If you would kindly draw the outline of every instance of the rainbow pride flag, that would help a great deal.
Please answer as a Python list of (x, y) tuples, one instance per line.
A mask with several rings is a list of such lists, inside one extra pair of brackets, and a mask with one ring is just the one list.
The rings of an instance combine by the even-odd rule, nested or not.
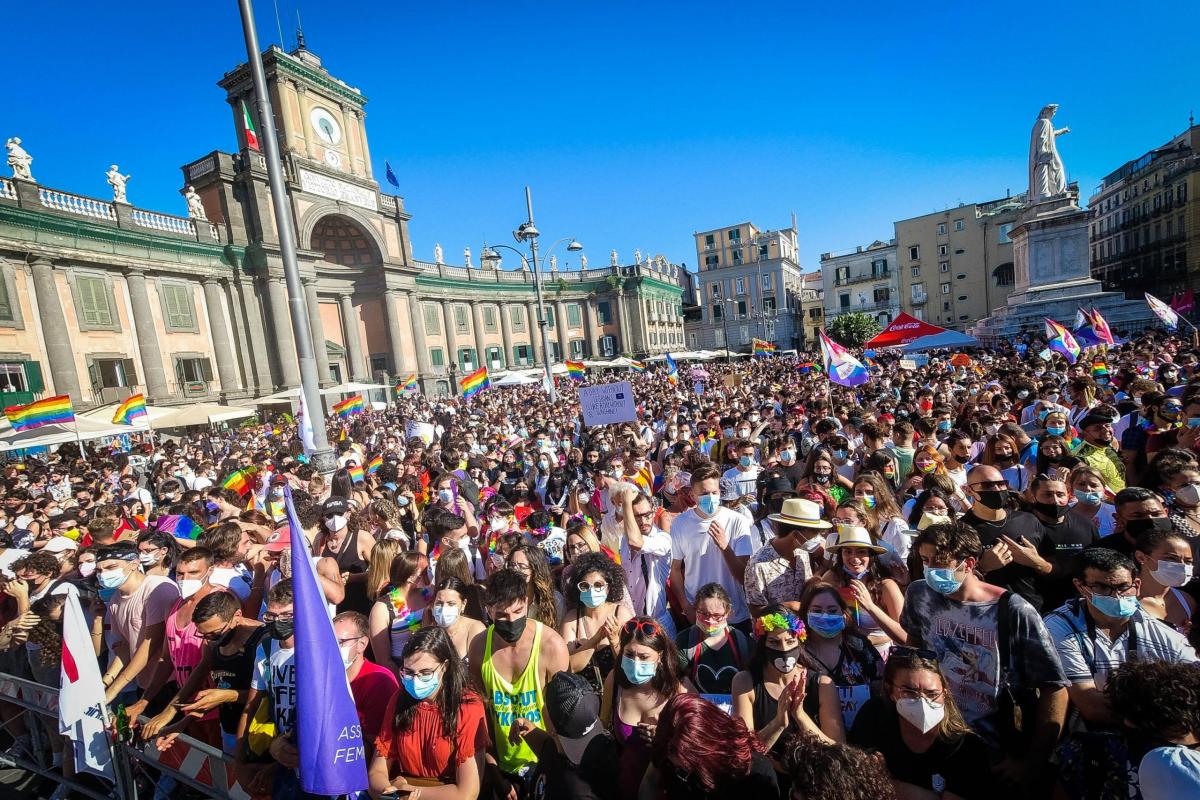
[(410, 374), (401, 384), (399, 389), (403, 392), (415, 392), (419, 388), (416, 374)]
[(1081, 352), (1081, 348), (1071, 332), (1053, 319), (1045, 318), (1045, 332), (1048, 343), (1048, 349), (1057, 352), (1065, 358), (1069, 364), (1075, 364)]
[(490, 386), (490, 382), (487, 367), (480, 367), (477, 371), (459, 380), (464, 399), (472, 397)]
[(1107, 378), (1109, 375), (1109, 371), (1107, 365), (1104, 361), (1095, 361), (1092, 366), (1092, 378)]
[(363, 467), (356, 465), (350, 465), (347, 469), (351, 478), (354, 483), (360, 483), (365, 482), (365, 473)]
[(645, 371), (646, 367), (642, 361), (632, 360), (630, 364), (630, 368), (637, 373), (642, 373)]
[(359, 395), (343, 401), (332, 406), (332, 410), (336, 413), (338, 417), (343, 419), (348, 418), (354, 414), (365, 412), (365, 407), (363, 397)]
[(157, 519), (156, 525), (157, 531), (170, 533), (174, 538), (195, 541), (203, 530), (201, 526), (188, 516), (180, 515), (167, 515)]
[(777, 344), (755, 338), (753, 341), (753, 356), (767, 356), (774, 355), (777, 349)]
[(73, 422), (75, 418), (70, 395), (61, 395), (33, 402), (27, 405), (6, 407), (4, 411), (14, 430), (19, 431), (30, 430), (46, 425), (58, 423)]
[(381, 454), (375, 454), (367, 463), (366, 470), (368, 474), (375, 474), (381, 467), (383, 463), (383, 459)]
[(122, 424), (133, 425), (135, 419), (147, 416), (146, 404), (144, 394), (138, 393), (127, 398), (117, 408), (112, 419), (113, 424)]
[(574, 380), (581, 381), (586, 377), (586, 368), (583, 362), (578, 361), (566, 360), (565, 365), (567, 369), (568, 376)]
[(222, 487), (236, 491), (239, 495), (244, 496), (253, 490), (254, 482), (253, 477), (257, 470), (253, 467), (248, 467), (233, 472), (222, 481)]

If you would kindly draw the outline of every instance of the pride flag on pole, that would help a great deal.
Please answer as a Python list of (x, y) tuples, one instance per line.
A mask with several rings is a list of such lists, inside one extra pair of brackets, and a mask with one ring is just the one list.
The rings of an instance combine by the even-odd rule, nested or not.
[(21, 406), (5, 407), (4, 412), (15, 431), (29, 430), (51, 424), (75, 421), (70, 395), (60, 395)]
[(1094, 331), (1104, 344), (1111, 345), (1116, 344), (1116, 340), (1106, 320), (1097, 309), (1093, 307), (1090, 311), (1085, 313)]
[(678, 368), (676, 363), (668, 351), (665, 355), (665, 360), (667, 367), (667, 380), (672, 385), (677, 385), (678, 381)]
[(769, 356), (775, 354), (777, 347), (775, 343), (755, 338), (753, 341), (753, 356)]
[(1060, 354), (1072, 365), (1076, 362), (1081, 352), (1081, 348), (1072, 333), (1059, 323), (1052, 319), (1045, 317), (1045, 333), (1049, 343), (1047, 348)]
[(486, 366), (483, 366), (471, 374), (461, 379), (460, 384), (464, 399), (471, 398), (483, 390), (490, 386), (489, 374)]
[(254, 475), (256, 470), (253, 466), (233, 472), (222, 481), (222, 488), (232, 489), (243, 497), (252, 491), (254, 484)]
[(155, 526), (157, 531), (170, 533), (174, 538), (195, 541), (204, 529), (190, 517), (182, 515), (166, 515), (156, 519)]
[(843, 347), (828, 337), (823, 330), (819, 330), (819, 334), (825, 371), (830, 381), (841, 386), (852, 387), (861, 385), (869, 381), (869, 374), (865, 366), (860, 362)]
[(636, 373), (642, 373), (645, 371), (646, 367), (644, 362), (636, 360), (631, 360), (629, 367)]
[(419, 387), (417, 377), (415, 373), (409, 375), (403, 382), (400, 387), (400, 390), (405, 393), (413, 392), (417, 391)]
[(572, 379), (578, 381), (584, 380), (586, 376), (586, 368), (583, 362), (579, 361), (566, 360), (565, 365), (567, 369), (568, 376)]
[(62, 628), (60, 690), (58, 701), (59, 732), (65, 735), (73, 745), (75, 771), (91, 773), (116, 782), (107, 730), (110, 720), (104, 697), (105, 692), (97, 660), (93, 648), (90, 627), (75, 594), (67, 594), (62, 614)]
[(117, 408), (112, 419), (113, 424), (122, 424), (133, 425), (135, 419), (147, 416), (145, 397), (143, 393), (137, 393), (125, 399)]
[[(291, 557), (294, 605), (295, 663), (295, 728), (297, 748), (302, 755), (299, 766), (300, 786), (306, 792), (327, 796), (354, 795), (368, 787), (367, 764), (360, 722), (351, 692), (323, 592), (319, 586), (307, 548), (293, 546)], [(295, 511), (290, 488), (285, 488), (285, 507), (291, 531), (304, 530)]]
[(1145, 297), (1146, 301), (1150, 308), (1159, 318), (1169, 330), (1175, 330), (1178, 326), (1179, 317), (1177, 312), (1169, 306), (1157, 298), (1146, 292)]
[(332, 406), (332, 410), (336, 413), (339, 418), (345, 419), (357, 413), (362, 413), (365, 409), (363, 397), (359, 395), (335, 404)]
[(364, 468), (357, 465), (350, 465), (347, 469), (353, 483), (360, 483), (365, 482), (365, 475)]
[(366, 467), (367, 474), (375, 474), (380, 469), (383, 464), (383, 459), (381, 454), (377, 454), (368, 460)]

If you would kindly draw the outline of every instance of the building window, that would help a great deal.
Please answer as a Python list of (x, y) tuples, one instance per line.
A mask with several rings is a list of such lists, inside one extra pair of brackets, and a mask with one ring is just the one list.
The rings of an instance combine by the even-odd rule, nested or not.
[(992, 272), (997, 287), (1013, 286), (1015, 279), (1015, 274), (1013, 262), (1009, 262), (997, 266)]
[(532, 352), (532, 347), (529, 345), (516, 345), (514, 348), (514, 356), (516, 365), (527, 365), (533, 363)]
[(889, 273), (886, 259), (872, 260), (872, 278), (878, 278), (887, 277)]
[(941, 283), (940, 288), (941, 294), (946, 295), (950, 294), (950, 289), (951, 287), (949, 283)]
[(911, 270), (911, 277), (915, 278), (920, 276), (920, 266), (912, 266), (910, 272)]
[(771, 273), (762, 273), (762, 289), (768, 291), (772, 289), (772, 277)]
[(713, 254), (709, 255), (706, 255), (704, 263), (707, 267), (714, 268), (719, 265), (719, 259), (718, 255)]
[[(108, 388), (134, 387), (137, 383), (136, 369), (133, 359), (125, 358), (92, 358), (88, 357), (88, 371), (93, 390), (97, 393)], [(177, 373), (179, 359), (175, 359)]]
[(943, 310), (945, 311), (949, 311), (950, 309), (950, 302), (946, 301), (948, 302), (943, 302)]
[(468, 330), (468, 323), (467, 306), (460, 304), (453, 305), (453, 313), (455, 324), (456, 333), (466, 333)]
[(497, 322), (496, 307), (488, 305), (483, 307), (482, 312), (484, 327), (484, 331), (492, 333), (496, 332)]
[(737, 304), (737, 313), (739, 319), (744, 319), (747, 314), (747, 305), (745, 300), (739, 300)]
[(610, 324), (612, 321), (611, 304), (607, 301), (600, 301), (597, 305), (597, 312), (600, 325)]
[(958, 219), (954, 221), (954, 227), (955, 231), (964, 231), (964, 219)]
[(429, 303), (425, 303), (422, 308), (424, 319), (425, 333), (431, 335), (436, 335), (440, 334), (441, 330), (439, 315), (437, 306)]
[(82, 275), (76, 274), (75, 279), (75, 285), (84, 324), (89, 328), (110, 328), (114, 326), (114, 314), (108, 286), (105, 280), (100, 277)]
[(847, 284), (849, 281), (849, 267), (844, 266), (842, 267), (836, 267), (835, 280), (836, 284), (841, 285)]
[[(0, 364), (0, 393), (29, 392), (41, 392), (43, 388), (40, 378), (40, 365), (36, 362), (9, 362)], [(31, 385), (32, 381), (27, 380), (26, 365), (36, 368), (38, 380), (36, 389)]]
[(734, 265), (738, 265), (743, 263), (742, 249), (732, 249), (732, 260)]
[(910, 260), (919, 260), (920, 256), (920, 249), (919, 245), (909, 246), (909, 254)]
[(967, 279), (967, 275), (964, 273), (960, 273), (955, 276), (955, 280), (963, 281)]
[(878, 287), (874, 289), (874, 303), (885, 303), (889, 302), (890, 294), (889, 288), (885, 287), (880, 288)]
[(961, 302), (965, 302), (968, 299), (966, 295), (958, 295), (957, 300)]
[[(188, 383), (209, 383), (213, 381), (213, 376), (210, 362), (208, 358), (192, 357), (176, 357), (175, 362), (176, 377), (181, 388), (185, 389)], [(104, 386), (111, 386), (107, 382)]]
[(769, 313), (775, 311), (776, 307), (776, 301), (774, 297), (764, 297), (762, 300), (762, 310)]
[(653, 346), (657, 346), (658, 342), (658, 335), (653, 332), (650, 335), (650, 344)]
[(545, 321), (547, 326), (552, 327), (556, 325), (553, 306), (546, 306), (544, 310)]
[(847, 293), (841, 293), (839, 296), (839, 308), (846, 309), (850, 307), (850, 295)]
[(579, 339), (575, 339), (569, 341), (569, 348), (572, 356), (581, 357), (584, 355), (584, 341)]
[(937, 223), (937, 235), (945, 235), (947, 232), (946, 223)]
[(600, 338), (601, 354), (605, 356), (611, 356), (615, 354), (616, 350), (616, 345), (615, 336), (607, 335)]
[(949, 262), (939, 262), (939, 271), (943, 273), (948, 273), (950, 268)]
[(713, 322), (721, 322), (723, 318), (723, 308), (721, 304), (714, 304), (712, 307), (711, 318)]
[(502, 358), (502, 352), (500, 348), (496, 347), (487, 348), (486, 354), (489, 366), (494, 369), (501, 369), (504, 365)]
[(431, 365), (432, 367), (439, 368), (444, 366), (443, 350), (440, 348), (430, 348)]
[(719, 282), (715, 282), (710, 285), (710, 298), (715, 299), (720, 298), (722, 294), (722, 284)]
[(196, 331), (196, 323), (191, 286), (187, 284), (160, 282), (159, 288), (162, 299), (165, 326), (168, 331)]
[(568, 326), (571, 328), (578, 328), (582, 327), (582, 312), (580, 304), (567, 304)]
[(8, 283), (6, 276), (0, 278), (0, 321), (11, 322), (16, 320), (9, 292)]
[(758, 252), (760, 261), (769, 257), (769, 244), (760, 244)]
[(476, 359), (476, 353), (474, 348), (459, 348), (458, 353), (458, 363), (460, 370), (465, 373), (475, 370), (479, 365)]
[(715, 247), (715, 239), (714, 234), (705, 234), (705, 249), (710, 250)]
[(736, 278), (736, 294), (741, 295), (745, 294), (745, 278), (740, 276)]
[(510, 305), (509, 308), (510, 319), (513, 329), (517, 331), (524, 331), (525, 327), (524, 312), (524, 307), (520, 305)]
[(740, 229), (733, 229), (728, 231), (728, 238), (730, 242), (735, 243), (740, 243)]
[(938, 250), (938, 255), (943, 256), (948, 255), (949, 250), (948, 245), (939, 245)]

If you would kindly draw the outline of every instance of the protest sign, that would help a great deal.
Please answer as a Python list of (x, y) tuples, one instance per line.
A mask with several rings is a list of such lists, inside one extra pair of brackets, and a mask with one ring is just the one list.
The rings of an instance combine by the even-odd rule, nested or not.
[(433, 424), (422, 422), (409, 422), (406, 426), (406, 438), (410, 438), (415, 436), (420, 438), (428, 445), (433, 442), (435, 430)]
[(636, 421), (635, 400), (630, 382), (624, 381), (615, 383), (581, 387), (578, 392), (584, 423), (588, 426)]

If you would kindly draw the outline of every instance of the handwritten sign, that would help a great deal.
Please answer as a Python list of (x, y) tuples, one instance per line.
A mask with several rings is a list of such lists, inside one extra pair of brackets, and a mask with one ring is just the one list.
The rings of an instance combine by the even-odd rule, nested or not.
[(584, 424), (588, 426), (612, 424), (636, 421), (636, 405), (631, 383), (627, 381), (582, 387), (578, 391)]
[(906, 370), (913, 370), (917, 369), (917, 364), (914, 360), (910, 359), (900, 359), (899, 364), (900, 368)]
[(433, 442), (435, 430), (433, 424), (422, 422), (410, 422), (406, 425), (405, 438), (417, 437), (421, 439), (428, 445)]

